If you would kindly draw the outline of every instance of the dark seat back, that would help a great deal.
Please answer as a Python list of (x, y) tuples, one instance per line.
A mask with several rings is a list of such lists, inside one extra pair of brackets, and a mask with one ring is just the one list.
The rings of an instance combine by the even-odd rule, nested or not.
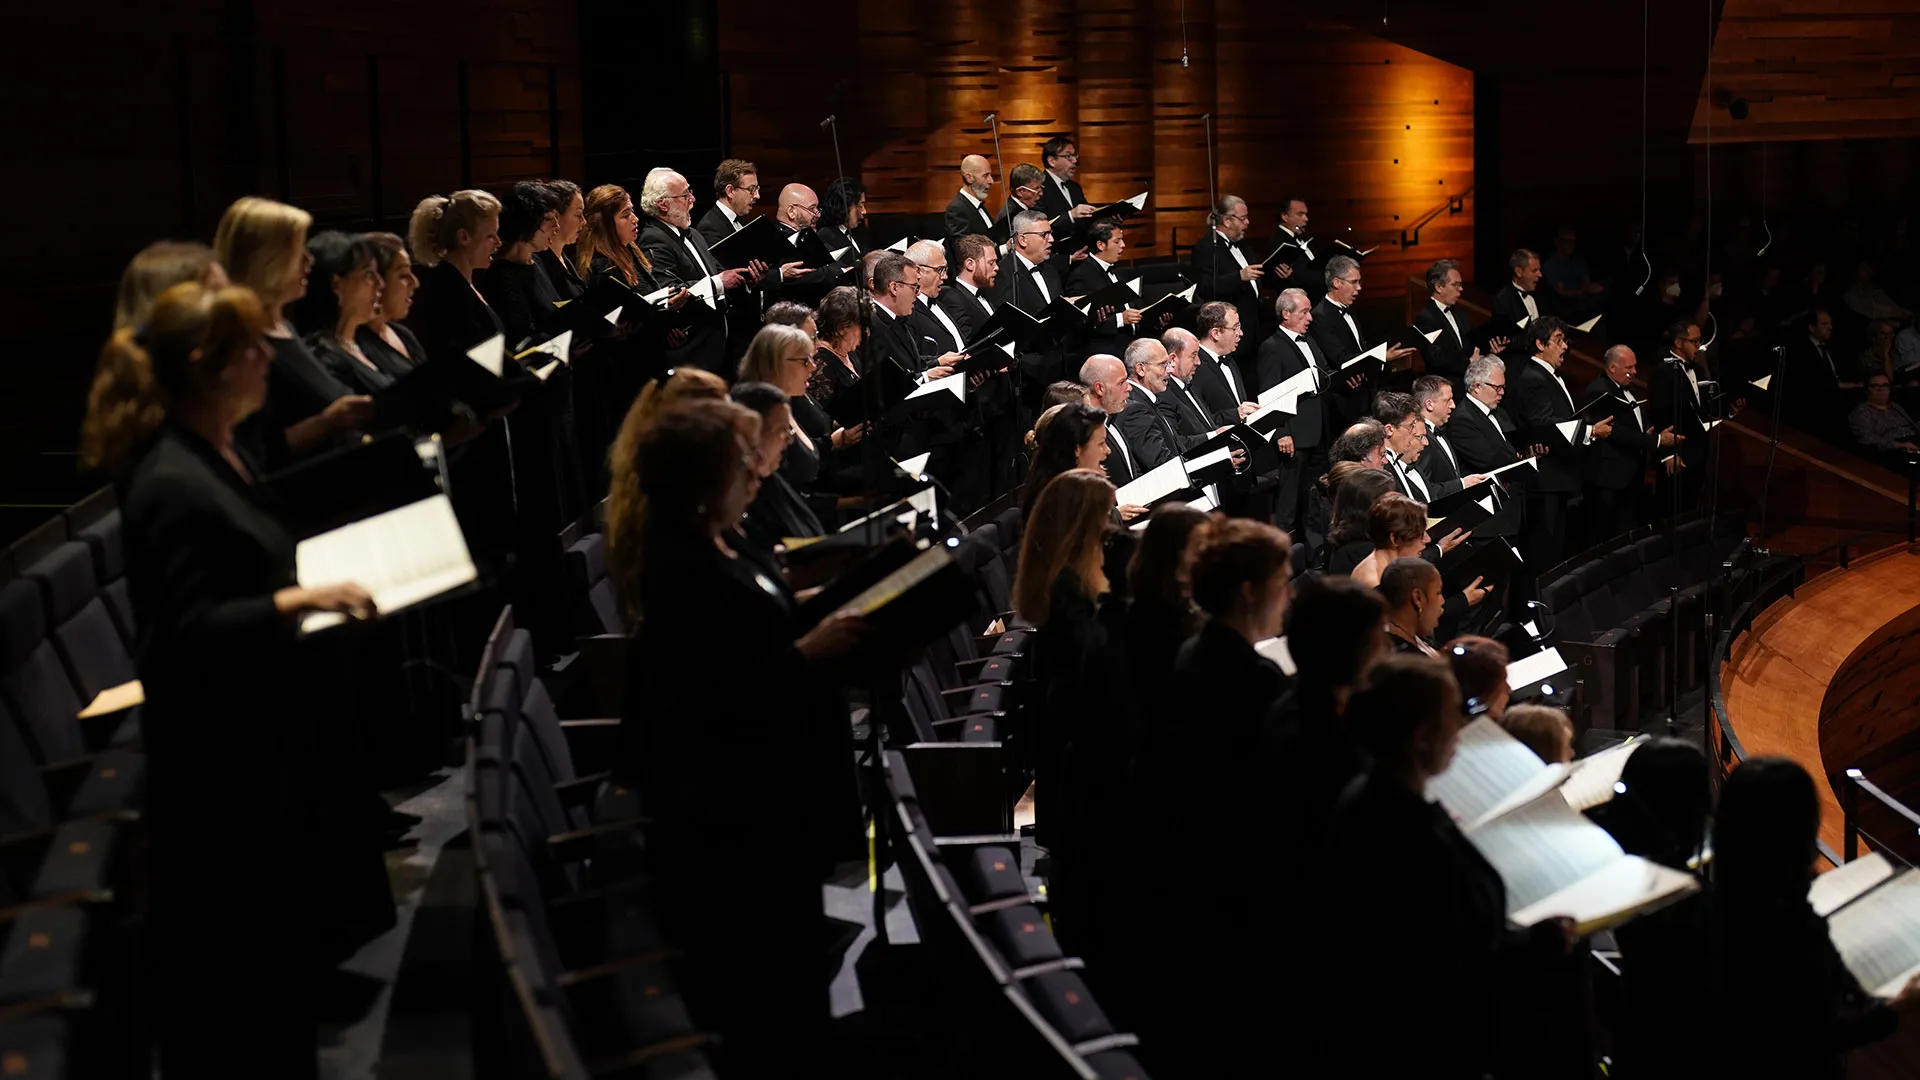
[(76, 715), (85, 705), (47, 633), (46, 607), (38, 584), (22, 578), (0, 586), (0, 699), (12, 712), (29, 741), (38, 764), (77, 756), (87, 751)]
[(134, 662), (96, 584), (92, 551), (84, 541), (67, 541), (28, 567), (25, 575), (40, 584), (47, 607), (50, 636), (80, 696), (88, 702), (103, 690), (137, 679)]

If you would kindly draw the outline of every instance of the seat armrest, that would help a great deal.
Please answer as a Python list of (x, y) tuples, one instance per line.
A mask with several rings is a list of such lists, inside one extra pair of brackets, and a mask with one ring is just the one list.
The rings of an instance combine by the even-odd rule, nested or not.
[(610, 768), (618, 756), (621, 721), (615, 717), (594, 719), (562, 720), (560, 724), (576, 768), (585, 772), (602, 772)]

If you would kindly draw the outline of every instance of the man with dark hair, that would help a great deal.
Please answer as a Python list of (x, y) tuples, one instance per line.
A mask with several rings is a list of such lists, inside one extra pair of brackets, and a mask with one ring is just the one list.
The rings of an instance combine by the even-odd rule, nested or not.
[(1817, 304), (1808, 310), (1801, 323), (1800, 333), (1790, 336), (1786, 345), (1784, 387), (1772, 386), (1771, 391), (1781, 403), (1784, 419), (1810, 433), (1827, 435), (1836, 429), (1841, 391), (1860, 387), (1856, 372), (1840, 373), (1841, 360), (1830, 347), (1835, 327), (1831, 313)]
[[(1464, 287), (1460, 264), (1453, 259), (1440, 259), (1428, 268), (1425, 277), (1430, 299), (1414, 317), (1413, 327), (1427, 333), (1440, 332), (1438, 337), (1425, 348), (1426, 368), (1429, 373), (1446, 377), (1454, 383), (1457, 392), (1461, 392), (1467, 365), (1481, 354), (1468, 338), (1471, 324), (1466, 312), (1457, 306)], [(1505, 344), (1505, 339), (1497, 339), (1495, 351)]]
[(1414, 398), (1409, 394), (1389, 391), (1375, 394), (1372, 417), (1384, 426), (1386, 439), (1386, 470), (1400, 493), (1424, 504), (1430, 503), (1438, 496), (1432, 492), (1415, 464), (1427, 450), (1428, 435)]
[[(1102, 219), (1091, 223), (1086, 229), (1089, 257), (1074, 266), (1063, 287), (1067, 296), (1086, 297), (1137, 275), (1120, 271), (1118, 263), (1126, 251), (1125, 229), (1116, 222)], [(1120, 355), (1134, 339), (1140, 319), (1140, 311), (1124, 303), (1116, 307), (1111, 305), (1087, 312), (1092, 325), (1087, 334), (1083, 352)]]
[(1288, 243), (1299, 244), (1306, 257), (1295, 256), (1275, 266), (1273, 273), (1286, 286), (1300, 289), (1309, 296), (1310, 301), (1315, 300), (1324, 292), (1324, 261), (1328, 252), (1315, 250), (1313, 241), (1307, 236), (1309, 213), (1307, 202), (1296, 195), (1281, 199), (1279, 221), (1268, 248), (1269, 253)]
[[(1371, 400), (1372, 379), (1365, 374), (1339, 375), (1341, 365), (1374, 347), (1361, 332), (1351, 310), (1362, 291), (1362, 274), (1359, 262), (1348, 256), (1332, 256), (1326, 266), (1327, 293), (1313, 309), (1312, 333), (1332, 372), (1328, 389), (1328, 405), (1333, 423), (1346, 423), (1364, 415)], [(1389, 347), (1384, 354), (1387, 363), (1393, 363), (1412, 355), (1416, 350), (1403, 346)]]
[(1259, 264), (1250, 262), (1242, 247), (1250, 221), (1246, 201), (1230, 194), (1221, 197), (1210, 215), (1211, 229), (1195, 246), (1190, 257), (1196, 284), (1196, 300), (1228, 302), (1239, 310), (1240, 322), (1251, 343), (1250, 354), (1266, 338), (1262, 324), (1263, 315), (1258, 283), (1262, 273)]
[(1200, 338), (1200, 361), (1192, 381), (1194, 389), (1212, 424), (1231, 426), (1257, 410), (1257, 396), (1240, 365), (1233, 359), (1244, 339), (1239, 311), (1231, 304), (1215, 301), (1202, 305), (1194, 327)]
[[(1013, 377), (1005, 372), (1016, 360), (990, 344), (998, 370), (970, 389), (968, 398), (981, 422), (980, 438), (989, 458), (989, 498), (994, 497), (1017, 486), (1017, 465), (1024, 428), (1019, 419)], [(993, 238), (977, 232), (962, 236), (954, 243), (957, 270), (951, 275), (949, 286), (941, 290), (937, 303), (960, 330), (964, 343), (976, 340), (997, 307), (994, 297), (1000, 262)]]
[(1076, 178), (1080, 159), (1075, 142), (1070, 136), (1059, 136), (1048, 140), (1042, 147), (1042, 159), (1047, 174), (1039, 208), (1050, 218), (1057, 219), (1067, 215), (1076, 223), (1088, 218), (1096, 208), (1088, 203)]
[(1510, 325), (1518, 326), (1524, 321), (1552, 314), (1553, 308), (1547, 294), (1536, 291), (1542, 274), (1540, 260), (1537, 253), (1521, 247), (1509, 257), (1510, 282), (1496, 293), (1491, 304), (1494, 317)]
[(852, 231), (865, 225), (865, 187), (862, 182), (852, 177), (839, 177), (829, 183), (821, 198), (821, 213), (816, 230), (830, 252), (850, 247), (849, 256), (861, 253), (861, 244)]
[[(759, 199), (761, 189), (754, 163), (741, 159), (725, 159), (717, 168), (713, 184), (716, 201), (694, 226), (710, 247), (744, 227)], [(759, 327), (763, 309), (780, 280), (779, 275), (763, 283), (767, 266), (756, 259), (744, 271), (748, 282), (727, 310), (727, 362), (730, 368), (735, 365)], [(789, 263), (782, 271), (799, 268), (799, 263)]]
[(962, 236), (975, 233), (993, 234), (997, 226), (995, 218), (986, 210), (984, 203), (991, 191), (994, 181), (990, 164), (984, 156), (974, 154), (965, 156), (960, 164), (961, 186), (946, 208), (944, 219), (949, 254), (958, 261), (955, 245)]
[(1702, 373), (1697, 367), (1702, 338), (1699, 326), (1688, 319), (1678, 320), (1667, 328), (1664, 336), (1668, 354), (1647, 377), (1652, 399), (1652, 425), (1657, 429), (1670, 429), (1679, 439), (1679, 447), (1670, 454), (1658, 453), (1656, 499), (1650, 516), (1656, 521), (1675, 514), (1677, 496), (1679, 513), (1695, 508), (1704, 482), (1709, 448), (1707, 421), (1715, 405), (1700, 385)]
[(1044, 187), (1044, 178), (1040, 169), (1029, 163), (1022, 162), (1015, 165), (1009, 172), (1006, 179), (1008, 197), (996, 218), (996, 229), (990, 233), (998, 242), (1010, 245), (1011, 223), (1013, 216), (1026, 211), (1039, 211)]
[(1676, 444), (1675, 432), (1650, 428), (1651, 403), (1636, 396), (1631, 384), (1637, 373), (1637, 358), (1631, 348), (1617, 344), (1608, 348), (1603, 356), (1605, 371), (1588, 385), (1583, 398), (1586, 403), (1605, 401), (1588, 414), (1590, 418), (1609, 417), (1613, 424), (1613, 435), (1590, 448), (1583, 463), (1586, 485), (1587, 543), (1597, 544), (1631, 530), (1641, 518), (1645, 474), (1650, 456)]
[(1385, 470), (1386, 434), (1385, 426), (1376, 420), (1365, 418), (1350, 426), (1334, 440), (1328, 455), (1331, 463), (1346, 461), (1358, 462), (1374, 469)]
[(998, 275), (999, 259), (994, 241), (986, 234), (972, 233), (957, 238), (953, 245), (954, 271), (950, 276), (951, 286), (940, 293), (939, 304), (959, 328), (965, 342), (976, 340), (994, 310), (993, 292)]
[(1568, 346), (1565, 324), (1550, 315), (1530, 321), (1520, 338), (1531, 358), (1510, 368), (1506, 407), (1525, 430), (1527, 441), (1546, 450), (1528, 494), (1528, 512), (1523, 544), (1528, 565), (1538, 574), (1558, 564), (1566, 553), (1568, 505), (1582, 487), (1581, 458), (1591, 442), (1608, 438), (1612, 432), (1612, 418), (1599, 419), (1583, 429), (1577, 427), (1571, 439), (1557, 426), (1573, 419), (1577, 408), (1570, 390), (1560, 372)]

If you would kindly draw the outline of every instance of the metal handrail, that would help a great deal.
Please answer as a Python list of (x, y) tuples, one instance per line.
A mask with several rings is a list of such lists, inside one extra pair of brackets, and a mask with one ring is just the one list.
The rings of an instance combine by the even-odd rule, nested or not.
[(1420, 230), (1444, 213), (1450, 216), (1458, 215), (1464, 211), (1464, 199), (1474, 194), (1474, 185), (1469, 185), (1466, 189), (1451, 195), (1447, 200), (1418, 217), (1409, 225), (1401, 229), (1401, 247), (1404, 249), (1418, 246)]

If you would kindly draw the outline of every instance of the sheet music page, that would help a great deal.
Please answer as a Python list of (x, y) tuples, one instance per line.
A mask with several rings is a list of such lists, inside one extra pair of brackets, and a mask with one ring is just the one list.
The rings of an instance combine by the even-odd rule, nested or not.
[(84, 708), (76, 716), (80, 719), (87, 719), (127, 709), (144, 703), (144, 687), (138, 679), (104, 689)]
[(1628, 921), (1632, 917), (1699, 889), (1695, 878), (1636, 856), (1625, 856), (1531, 906), (1512, 911), (1510, 917), (1517, 925), (1528, 926), (1554, 916), (1572, 917), (1581, 936)]
[(505, 350), (504, 336), (497, 334), (469, 350), (467, 356), (495, 376), (501, 376), (504, 370)]
[(847, 603), (836, 613), (869, 614), (895, 599), (916, 585), (924, 581), (952, 562), (951, 557), (941, 547), (930, 547)]
[(968, 374), (962, 371), (954, 374), (926, 382), (905, 398), (909, 400), (942, 391), (950, 392), (960, 401), (965, 402), (965, 382)]
[(1808, 900), (1815, 913), (1824, 918), (1895, 874), (1894, 866), (1882, 855), (1876, 852), (1852, 860), (1815, 877), (1808, 890)]
[(1188, 474), (1205, 469), (1223, 462), (1230, 461), (1233, 448), (1226, 444), (1204, 454), (1186, 461), (1185, 469)]
[(1427, 332), (1422, 332), (1422, 335), (1429, 344), (1435, 342), (1445, 331), (1443, 329)]
[(1267, 639), (1254, 643), (1256, 652), (1279, 667), (1283, 673), (1291, 677), (1297, 674), (1297, 666), (1291, 656), (1285, 635)]
[(1308, 367), (1261, 393), (1257, 402), (1264, 406), (1282, 403), (1302, 395), (1317, 392), (1317, 369)]
[(1624, 857), (1624, 853), (1608, 833), (1569, 807), (1557, 791), (1550, 791), (1515, 811), (1500, 816), (1466, 832), (1466, 836), (1499, 873), (1506, 885), (1508, 915), (1527, 909)]
[(1916, 972), (1920, 972), (1920, 873), (1909, 870), (1896, 875), (1830, 915), (1828, 922), (1830, 937), (1845, 963), (1867, 991), (1883, 998), (1892, 998)]
[[(296, 549), (297, 581), (307, 588), (355, 582), (368, 589), (383, 616), (474, 581), (478, 575), (448, 496), (442, 494), (302, 540)], [(342, 614), (314, 613), (302, 618), (302, 632), (310, 632), (346, 621)]]
[(1176, 457), (1121, 487), (1116, 493), (1116, 505), (1134, 505), (1147, 506), (1189, 486), (1185, 464), (1181, 459)]
[(1539, 652), (1510, 663), (1507, 670), (1507, 680), (1510, 688), (1526, 687), (1567, 670), (1567, 665), (1556, 648), (1550, 647)]
[(1554, 770), (1550, 779), (1542, 776), (1551, 770), (1533, 751), (1505, 731), (1490, 717), (1481, 717), (1462, 727), (1454, 757), (1446, 770), (1427, 781), (1426, 796), (1439, 803), (1464, 830), (1518, 791), (1530, 791), (1529, 800), (1562, 780), (1565, 770)]
[(1572, 763), (1570, 775), (1560, 790), (1562, 795), (1573, 809), (1584, 811), (1611, 801), (1615, 794), (1614, 785), (1618, 782), (1627, 759), (1647, 740), (1644, 736), (1636, 735), (1627, 741)]
[(931, 455), (929, 451), (895, 463), (898, 468), (909, 476), (918, 476), (924, 472)]
[(1369, 359), (1384, 361), (1388, 343), (1383, 342), (1373, 348), (1355, 356), (1341, 365), (1343, 369)]

